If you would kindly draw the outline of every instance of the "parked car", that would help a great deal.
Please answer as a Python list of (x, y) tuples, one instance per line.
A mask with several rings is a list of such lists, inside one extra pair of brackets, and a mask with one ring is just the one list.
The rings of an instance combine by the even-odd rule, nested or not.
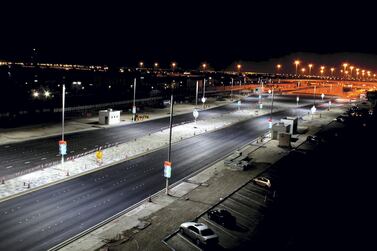
[(314, 135), (311, 135), (307, 136), (307, 141), (311, 143), (319, 144), (322, 140), (319, 136)]
[(214, 209), (216, 210), (211, 210), (207, 212), (207, 215), (209, 219), (223, 226), (228, 227), (232, 227), (236, 225), (236, 218), (228, 211), (224, 209)]
[(265, 177), (258, 177), (253, 179), (253, 183), (263, 187), (271, 188), (271, 183), (269, 179)]
[(180, 232), (195, 241), (195, 242), (199, 247), (201, 244), (208, 245), (214, 245), (218, 243), (219, 239), (217, 235), (206, 225), (202, 223), (192, 222), (185, 222), (187, 223), (182, 223), (180, 226)]
[(336, 120), (338, 122), (342, 123), (346, 122), (347, 118), (348, 117), (344, 116), (341, 115), (337, 117)]

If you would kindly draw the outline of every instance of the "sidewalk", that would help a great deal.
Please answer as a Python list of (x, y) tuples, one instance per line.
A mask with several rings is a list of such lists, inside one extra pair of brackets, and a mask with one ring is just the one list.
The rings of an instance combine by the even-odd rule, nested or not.
[[(220, 161), (196, 175), (179, 184), (170, 190), (170, 196), (166, 196), (163, 190), (151, 200), (152, 202), (144, 201), (136, 208), (108, 224), (75, 241), (61, 249), (66, 251), (83, 250), (171, 250), (161, 241), (168, 235), (174, 233), (182, 222), (191, 221), (219, 201), (268, 168), (281, 158), (289, 153), (290, 149), (278, 147), (278, 142), (274, 140), (267, 140), (262, 143), (253, 142), (240, 150), (250, 152), (255, 163), (255, 167), (247, 171), (237, 171), (231, 170)], [(299, 123), (300, 128), (307, 128), (307, 133), (294, 135), (298, 140), (291, 144), (293, 148), (305, 141), (307, 136), (314, 134), (345, 110), (341, 107), (337, 107), (327, 111), (322, 111), (321, 118), (315, 117), (313, 121), (310, 116), (305, 116)]]

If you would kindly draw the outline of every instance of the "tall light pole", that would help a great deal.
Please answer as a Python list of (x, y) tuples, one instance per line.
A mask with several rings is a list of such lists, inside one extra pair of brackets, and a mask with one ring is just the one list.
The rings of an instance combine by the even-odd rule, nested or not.
[(313, 66), (313, 64), (310, 64), (308, 65), (309, 69), (309, 77), (311, 74), (311, 70)]
[(348, 65), (347, 63), (343, 63), (344, 71), (345, 72)]
[(354, 66), (350, 66), (349, 69), (350, 67), (350, 76), (352, 79), (352, 72), (354, 68)]
[(206, 80), (204, 77), (203, 82), (203, 94), (202, 98), (203, 108), (204, 110), (205, 106), (204, 108), (206, 99), (205, 96), (205, 86)]
[(233, 100), (233, 86), (234, 82), (233, 78), (231, 78), (231, 100)]
[(272, 92), (271, 90), (272, 94), (271, 106), (270, 115), (270, 121), (272, 124), (272, 116), (273, 110), (274, 96), (274, 89), (272, 86)]
[(133, 100), (132, 115), (132, 121), (135, 122), (136, 120), (136, 106), (135, 102), (136, 96), (136, 86), (137, 82), (136, 78), (134, 78), (134, 82), (133, 87), (134, 91), (133, 94)]
[(304, 68), (302, 68), (301, 71), (304, 76), (306, 69)]
[(330, 69), (331, 73), (332, 78), (333, 77), (333, 73), (335, 69), (336, 68), (332, 68)]
[[(169, 133), (169, 137), (168, 154), (168, 162), (172, 163), (171, 162), (171, 145), (172, 133), (173, 115), (173, 87), (172, 90), (170, 105), (170, 116)], [(166, 177), (166, 195), (168, 195), (169, 181), (169, 177)]]
[(197, 105), (198, 101), (198, 85), (199, 81), (197, 79), (196, 84), (196, 93), (195, 104), (196, 108), (198, 104)]
[(298, 66), (300, 63), (300, 61), (299, 60), (295, 60), (294, 62), (295, 66), (295, 74), (297, 77)]
[[(62, 128), (61, 141), (59, 145), (60, 146), (64, 147), (65, 149), (65, 150), (61, 149), (60, 148), (61, 158), (61, 165), (63, 171), (64, 169), (64, 155), (66, 154), (66, 141), (65, 143), (64, 136), (65, 132), (64, 129), (65, 111), (65, 84), (63, 84), (62, 87)], [(67, 177), (69, 174), (68, 169), (67, 171)], [(65, 146), (63, 146), (61, 145), (65, 145)]]
[[(205, 107), (204, 108), (205, 103), (205, 83), (206, 81), (205, 76), (204, 74), (203, 81), (203, 98), (202, 96), (203, 110)], [(208, 64), (204, 63), (203, 62), (202, 67), (203, 72), (205, 72), (205, 71), (207, 67), (207, 65)]]
[[(280, 72), (280, 70), (282, 66), (281, 64), (277, 64), (276, 66), (277, 70), (277, 74), (281, 73)], [(280, 78), (278, 78), (278, 83), (280, 83)]]
[(316, 91), (316, 86), (314, 83), (314, 91), (313, 98), (314, 96), (313, 101), (313, 106), (315, 107)]

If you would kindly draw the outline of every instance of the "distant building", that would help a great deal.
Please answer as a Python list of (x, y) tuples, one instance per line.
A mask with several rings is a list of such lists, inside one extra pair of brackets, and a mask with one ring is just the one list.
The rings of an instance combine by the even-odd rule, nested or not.
[(120, 123), (120, 111), (113, 111), (112, 109), (108, 109), (106, 110), (100, 110), (99, 113), (99, 123), (102, 124), (107, 125), (111, 125)]

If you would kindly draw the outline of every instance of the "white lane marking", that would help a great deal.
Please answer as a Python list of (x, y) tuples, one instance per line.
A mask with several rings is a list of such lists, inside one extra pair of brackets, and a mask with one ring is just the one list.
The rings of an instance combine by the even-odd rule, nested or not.
[(7, 166), (6, 169), (12, 168), (14, 166)]
[(224, 207), (224, 208), (237, 214), (238, 214), (246, 219), (247, 219), (250, 218), (236, 210), (229, 207), (223, 204), (221, 204), (220, 207)]
[(44, 157), (42, 158), (41, 159), (41, 160), (45, 160), (48, 159)]
[(26, 161), (26, 162), (23, 163), (25, 164), (30, 164), (31, 162), (30, 161)]
[(258, 205), (264, 207), (265, 207), (265, 205), (253, 199), (247, 197), (237, 192), (236, 194), (241, 197), (249, 201), (253, 202)]

